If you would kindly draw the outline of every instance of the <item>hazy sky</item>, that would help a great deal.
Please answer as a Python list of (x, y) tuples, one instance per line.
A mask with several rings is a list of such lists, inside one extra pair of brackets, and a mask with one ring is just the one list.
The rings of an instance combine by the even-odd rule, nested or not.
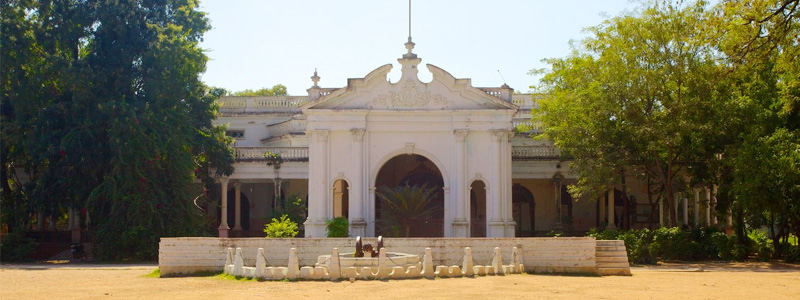
[[(287, 86), (290, 95), (306, 95), (314, 69), (318, 69), (321, 87), (344, 87), (348, 78), (360, 78), (381, 65), (392, 63), (394, 67), (389, 76), (393, 83), (399, 78), (400, 67), (397, 61), (405, 51), (404, 44), (408, 35), (408, 2), (404, 0), (329, 0), (325, 1), (283, 0), (206, 0), (201, 2), (200, 10), (207, 12), (213, 29), (207, 32), (202, 45), (210, 59), (203, 80), (209, 85), (225, 88), (232, 91), (270, 87), (279, 83)], [(506, 83), (518, 91), (525, 92), (539, 80), (527, 74), (532, 69), (546, 67), (540, 61), (545, 58), (566, 56), (570, 50), (568, 42), (585, 38), (584, 28), (599, 24), (606, 18), (634, 8), (637, 3), (626, 0), (579, 1), (499, 0), (486, 1), (468, 0), (449, 1), (441, 0), (412, 1), (412, 36), (416, 46), (414, 51), (422, 60), (422, 64), (433, 64), (449, 72), (457, 78), (471, 78), (475, 87), (497, 87), (504, 83), (497, 71), (501, 71)], [(431, 76), (426, 68), (420, 67), (420, 80), (430, 81)]]

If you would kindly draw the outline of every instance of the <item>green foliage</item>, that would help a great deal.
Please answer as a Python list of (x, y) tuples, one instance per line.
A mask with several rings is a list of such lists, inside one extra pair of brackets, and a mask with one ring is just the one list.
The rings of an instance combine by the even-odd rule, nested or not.
[(785, 262), (790, 263), (800, 263), (800, 246), (796, 245), (794, 245), (790, 247), (790, 249), (786, 252), (785, 257)]
[(545, 236), (550, 237), (560, 237), (564, 235), (563, 231), (559, 230), (551, 230), (545, 234)]
[(327, 237), (349, 237), (349, 223), (346, 217), (337, 217), (326, 221)]
[(258, 90), (254, 90), (248, 89), (231, 93), (231, 96), (283, 96), (287, 95), (287, 87), (281, 84), (277, 84), (271, 88), (262, 88)]
[(382, 225), (390, 229), (394, 226), (402, 228), (404, 237), (410, 237), (412, 226), (420, 221), (425, 219), (438, 210), (438, 208), (431, 205), (432, 201), (437, 197), (437, 192), (435, 188), (424, 185), (420, 186), (400, 186), (393, 188), (382, 186), (378, 188), (376, 194), (381, 201), (382, 219), (387, 223)]
[(279, 220), (275, 218), (272, 218), (272, 222), (265, 225), (264, 231), (267, 238), (294, 238), (298, 233), (298, 223), (295, 222), (289, 219), (287, 215), (282, 215)]
[[(85, 209), (90, 216), (96, 255), (101, 259), (155, 259), (159, 237), (205, 235), (211, 232), (201, 209), (206, 203), (195, 203), (191, 185), (197, 178), (209, 189), (213, 184), (212, 175), (230, 175), (233, 170), (232, 140), (224, 135), (224, 128), (211, 124), (218, 110), (214, 100), (225, 92), (204, 85), (198, 76), (204, 71), (207, 58), (198, 44), (210, 26), (203, 12), (197, 11), (198, 2), (185, 0), (104, 2), (65, 0), (61, 1), (2, 1), (1, 97), (2, 109), (2, 171), (3, 211), (17, 216), (3, 220), (13, 226), (25, 225), (19, 219), (35, 210), (56, 216), (70, 208)], [(14, 178), (29, 177), (29, 183), (23, 187)]]
[(281, 157), (280, 153), (275, 153), (271, 151), (264, 153), (264, 157), (267, 161), (267, 166), (271, 166), (272, 167), (276, 170), (280, 169), (283, 162), (282, 155)]
[(270, 218), (279, 218), (284, 215), (287, 215), (289, 219), (296, 223), (300, 224), (305, 221), (306, 215), (308, 209), (306, 205), (304, 200), (300, 197), (296, 195), (289, 195), (288, 197), (282, 198), (277, 199), (277, 207), (271, 212)]
[(38, 244), (33, 239), (26, 237), (23, 230), (14, 230), (4, 237), (0, 243), (0, 261), (7, 262), (16, 262), (29, 260), (29, 257), (36, 248)]
[(699, 260), (743, 260), (752, 252), (744, 245), (739, 242), (736, 236), (729, 236), (713, 227), (708, 227), (690, 230), (663, 227), (654, 230), (646, 229), (618, 230), (607, 230), (601, 231), (591, 230), (586, 234), (600, 240), (624, 240), (630, 262), (644, 264), (655, 264), (658, 259), (686, 261)]

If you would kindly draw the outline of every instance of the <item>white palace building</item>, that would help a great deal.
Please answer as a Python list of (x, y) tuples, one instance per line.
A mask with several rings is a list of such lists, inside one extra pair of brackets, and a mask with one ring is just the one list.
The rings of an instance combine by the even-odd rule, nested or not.
[[(611, 190), (604, 199), (572, 199), (565, 187), (576, 179), (552, 143), (531, 139), (531, 109), (536, 106), (536, 96), (516, 94), (510, 87), (473, 87), (470, 79), (457, 78), (439, 67), (430, 64), (424, 65), (432, 75), (432, 82), (421, 82), (417, 75), (421, 60), (412, 51), (414, 44), (409, 40), (406, 53), (398, 61), (402, 69), (401, 79), (391, 83), (387, 76), (392, 64), (382, 65), (362, 78), (349, 79), (344, 88), (321, 88), (315, 71), (307, 96), (241, 97), (223, 97), (217, 124), (228, 124), (228, 135), (235, 138), (236, 161), (234, 174), (220, 180), (223, 215), (215, 211), (220, 237), (262, 236), (278, 195), (295, 195), (307, 201), (307, 219), (304, 224), (304, 237), (326, 237), (326, 220), (343, 215), (349, 220), (351, 236), (376, 236), (382, 234), (380, 201), (376, 196), (377, 187), (422, 184), (436, 187), (440, 192), (433, 204), (439, 208), (433, 216), (413, 226), (412, 237), (492, 237), (541, 236), (554, 229), (579, 232), (601, 225), (613, 226), (622, 210), (620, 197)], [(652, 219), (650, 205), (637, 205), (636, 222), (645, 223)], [(284, 161), (279, 170), (267, 165), (264, 152), (280, 153)], [(630, 193), (644, 200), (644, 187), (637, 186)], [(680, 210), (686, 223), (688, 208), (684, 200)], [(693, 211), (700, 211), (696, 200)]]

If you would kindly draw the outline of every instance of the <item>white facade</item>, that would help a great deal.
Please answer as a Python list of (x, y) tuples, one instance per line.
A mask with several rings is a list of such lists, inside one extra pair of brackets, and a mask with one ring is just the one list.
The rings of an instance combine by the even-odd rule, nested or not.
[(398, 60), (402, 68), (402, 76), (397, 83), (388, 82), (387, 75), (393, 66), (386, 65), (374, 70), (364, 78), (350, 80), (347, 87), (320, 98), (313, 97), (302, 109), (307, 118), (307, 132), (309, 139), (309, 217), (306, 223), (306, 237), (325, 237), (325, 220), (333, 218), (333, 181), (343, 178), (349, 185), (349, 217), (352, 235), (375, 236), (375, 193), (377, 176), (384, 164), (394, 157), (414, 154), (422, 156), (434, 163), (441, 173), (444, 184), (444, 236), (468, 237), (469, 188), (472, 181), (482, 180), (487, 188), (487, 234), (494, 237), (514, 236), (514, 224), (510, 210), (511, 178), (511, 151), (510, 142), (513, 135), (512, 118), (519, 108), (508, 101), (513, 91), (509, 88), (501, 88), (499, 97), (506, 97), (506, 101), (471, 86), (469, 79), (457, 79), (445, 71), (432, 65), (426, 66), (433, 75), (433, 81), (422, 83), (417, 76), (420, 59), (408, 55)]
[[(219, 100), (221, 108), (217, 124), (227, 124), (229, 132), (236, 138), (236, 170), (230, 177), (221, 178), (223, 214), (216, 213), (220, 224), (220, 236), (238, 236), (258, 236), (274, 206), (277, 187), (281, 187), (281, 196), (293, 194), (307, 200), (308, 210), (304, 228), (305, 237), (326, 237), (325, 221), (338, 216), (348, 217), (351, 236), (373, 236), (381, 234), (379, 201), (375, 191), (381, 186), (396, 186), (420, 170), (425, 170), (426, 181), (437, 182), (441, 195), (441, 215), (414, 226), (437, 228), (418, 236), (467, 237), (482, 236), (491, 237), (540, 236), (553, 229), (584, 230), (615, 219), (606, 202), (585, 201), (577, 202), (565, 195), (564, 184), (575, 180), (556, 148), (550, 142), (531, 139), (530, 133), (536, 131), (531, 124), (530, 110), (536, 106), (534, 95), (515, 95), (510, 87), (474, 88), (469, 79), (458, 79), (442, 69), (429, 64), (424, 66), (433, 75), (431, 82), (421, 82), (417, 76), (421, 60), (410, 51), (414, 44), (408, 43), (409, 51), (398, 60), (402, 75), (398, 82), (390, 82), (387, 76), (393, 67), (389, 64), (379, 67), (362, 78), (349, 79), (346, 88), (322, 88), (317, 85), (319, 78), (315, 72), (307, 96), (245, 97), (225, 97)], [(266, 165), (263, 154), (268, 151), (280, 153), (285, 162), (277, 172)]]

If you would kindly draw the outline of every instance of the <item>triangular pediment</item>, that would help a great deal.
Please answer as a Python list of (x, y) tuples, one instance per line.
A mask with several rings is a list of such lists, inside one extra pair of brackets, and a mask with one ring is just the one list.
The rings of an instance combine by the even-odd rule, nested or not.
[(430, 64), (425, 65), (433, 76), (432, 81), (427, 83), (419, 81), (416, 66), (420, 59), (400, 59), (399, 61), (403, 67), (401, 79), (394, 83), (389, 82), (388, 75), (392, 68), (391, 64), (384, 65), (376, 69), (363, 78), (349, 79), (347, 87), (336, 90), (327, 95), (305, 105), (303, 110), (440, 110), (517, 110), (516, 105), (471, 86), (471, 79), (458, 79), (442, 69)]

